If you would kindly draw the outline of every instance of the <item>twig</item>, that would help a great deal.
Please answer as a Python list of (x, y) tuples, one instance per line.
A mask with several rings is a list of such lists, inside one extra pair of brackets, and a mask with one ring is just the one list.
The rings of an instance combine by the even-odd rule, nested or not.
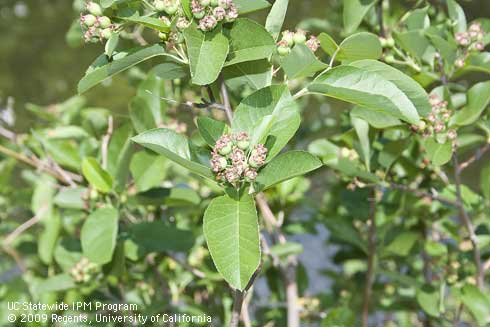
[(368, 265), (365, 284), (363, 304), (362, 319), (362, 327), (368, 327), (369, 310), (371, 297), (372, 293), (372, 288), (374, 281), (375, 270), (376, 250), (376, 216), (377, 210), (376, 189), (372, 189), (372, 196), (370, 200), (370, 208), (369, 221), (370, 223), (368, 237)]
[(103, 136), (102, 141), (101, 149), (102, 155), (102, 168), (107, 169), (107, 165), (108, 147), (113, 131), (113, 117), (109, 115), (108, 122), (108, 128), (106, 134)]
[(33, 226), (42, 219), (43, 214), (45, 213), (48, 207), (47, 205), (43, 205), (34, 216), (19, 226), (11, 233), (6, 237), (5, 238), (3, 244), (4, 247), (9, 247), (14, 240), (21, 234), (25, 231)]
[(386, 37), (386, 34), (384, 26), (383, 13), (383, 0), (380, 0), (377, 5), (376, 9), (380, 31), (380, 36), (384, 38)]
[(220, 91), (225, 111), (228, 120), (230, 124), (231, 125), (233, 118), (233, 114), (230, 101), (228, 92), (224, 80), (222, 76), (220, 76)]
[(244, 298), (243, 305), (242, 303), (242, 308), (241, 319), (245, 327), (252, 327), (252, 325), (248, 308), (251, 300), (252, 294), (254, 292), (248, 292)]
[(434, 200), (453, 206), (458, 207), (459, 203), (448, 198), (437, 195), (439, 194), (431, 193), (412, 188), (409, 187), (405, 185), (391, 183), (387, 186), (390, 188), (405, 191), (413, 194), (418, 197), (427, 197)]
[(483, 287), (484, 270), (482, 266), (481, 257), (480, 251), (476, 234), (475, 233), (475, 229), (467, 212), (464, 206), (464, 202), (462, 197), (461, 184), (461, 172), (459, 168), (460, 167), (456, 152), (454, 152), (453, 155), (454, 173), (456, 192), (457, 197), (458, 201), (459, 214), (461, 222), (464, 224), (470, 236), (470, 240), (472, 244), (473, 248), (473, 252), (475, 264), (477, 269), (476, 274), (477, 285), (481, 290)]
[(9, 130), (4, 128), (5, 127), (0, 126), (0, 135), (14, 142), (16, 141), (16, 134), (13, 132)]
[(479, 149), (469, 158), (464, 162), (460, 164), (458, 169), (459, 169), (460, 173), (462, 171), (472, 164), (481, 159), (486, 152), (490, 150), (490, 143), (487, 143), (486, 145)]
[(199, 278), (205, 278), (206, 276), (206, 274), (200, 270), (193, 267), (187, 263), (182, 260), (178, 259), (176, 256), (171, 253), (168, 253), (167, 251), (167, 256), (169, 257), (180, 265), (185, 269), (187, 270)]
[(287, 299), (287, 313), (288, 317), (287, 319), (288, 323), (288, 327), (300, 327), (300, 321), (298, 305), (298, 295), (297, 276), (296, 272), (297, 268), (297, 257), (293, 255), (288, 257), (288, 264), (285, 270), (286, 295)]
[(200, 103), (196, 103), (189, 101), (183, 102), (179, 102), (173, 99), (157, 96), (150, 91), (146, 90), (147, 93), (153, 96), (172, 104), (185, 106), (191, 109), (197, 108), (198, 109), (216, 109), (220, 110), (225, 111), (225, 106), (221, 105), (222, 104), (215, 103), (213, 99), (212, 98), (211, 103), (207, 102)]
[(244, 298), (251, 287), (252, 287), (262, 268), (262, 261), (259, 266), (254, 273), (251, 278), (249, 282), (243, 291), (238, 290), (234, 290), (234, 300), (232, 309), (232, 313), (230, 321), (230, 327), (238, 327), (239, 325), (240, 318), (243, 305)]

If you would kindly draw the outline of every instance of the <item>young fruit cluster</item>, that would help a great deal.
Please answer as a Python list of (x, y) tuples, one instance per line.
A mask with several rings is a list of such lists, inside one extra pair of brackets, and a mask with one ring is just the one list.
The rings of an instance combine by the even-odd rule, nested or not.
[(298, 29), (294, 32), (287, 30), (282, 32), (282, 38), (277, 44), (277, 51), (280, 56), (285, 56), (290, 53), (293, 46), (299, 44), (303, 44), (307, 46), (312, 52), (316, 52), (320, 45), (320, 43), (317, 37), (312, 35), (308, 40), (306, 31)]
[(106, 40), (110, 38), (116, 26), (112, 23), (110, 18), (103, 15), (102, 9), (100, 5), (90, 0), (86, 5), (85, 12), (80, 14), (80, 23), (84, 32), (84, 38), (86, 42), (94, 42)]
[(238, 187), (244, 182), (252, 183), (257, 178), (257, 170), (264, 165), (268, 151), (263, 144), (257, 144), (251, 147), (249, 135), (245, 132), (235, 134), (224, 134), (217, 140), (212, 152), (211, 162), (211, 169), (216, 174), (216, 178), (219, 182), (231, 184), (234, 187)]
[(180, 0), (155, 0), (153, 3), (155, 10), (159, 12), (160, 18), (166, 25), (171, 26), (174, 21), (176, 29), (168, 33), (164, 32), (159, 32), (158, 34), (159, 38), (163, 41), (168, 41), (168, 45), (179, 44), (183, 42), (184, 38), (181, 32), (188, 27), (190, 23), (187, 19), (184, 13)]
[(485, 37), (485, 33), (482, 29), (481, 23), (477, 22), (473, 22), (469, 27), (468, 31), (463, 32), (459, 32), (455, 34), (455, 39), (457, 43), (460, 47), (461, 53), (457, 60), (455, 61), (455, 65), (460, 68), (464, 67), (466, 59), (471, 52), (479, 52), (484, 50), (485, 46), (483, 39)]
[(94, 263), (90, 262), (87, 258), (83, 258), (71, 268), (70, 273), (74, 280), (78, 283), (86, 283), (90, 281), (93, 277), (97, 275), (99, 271), (98, 266)]
[(456, 142), (457, 134), (456, 130), (449, 129), (449, 122), (452, 116), (452, 111), (448, 109), (448, 102), (441, 99), (436, 94), (432, 94), (429, 99), (432, 108), (431, 111), (427, 117), (427, 122), (423, 121), (417, 126), (412, 126), (412, 130), (416, 131), (421, 133), (424, 138), (432, 137), (436, 135), (441, 135), (446, 134), (447, 138), (452, 141), (454, 147), (456, 146)]
[(194, 17), (198, 22), (198, 27), (203, 31), (208, 31), (212, 30), (216, 27), (219, 22), (233, 22), (238, 16), (238, 11), (236, 6), (232, 0), (192, 0), (191, 5), (191, 10)]

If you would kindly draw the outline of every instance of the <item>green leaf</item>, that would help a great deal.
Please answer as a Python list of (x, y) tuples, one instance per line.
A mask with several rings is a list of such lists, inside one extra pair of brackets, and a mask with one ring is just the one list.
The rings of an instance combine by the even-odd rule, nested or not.
[(105, 55), (109, 57), (110, 58), (114, 52), (118, 44), (119, 40), (119, 33), (112, 33), (111, 37), (108, 39), (105, 45), (105, 52), (104, 50)]
[(117, 17), (121, 19), (121, 20), (133, 23), (142, 25), (151, 29), (166, 33), (170, 31), (170, 26), (168, 25), (162, 20), (158, 18), (151, 17), (145, 16), (141, 16), (137, 13), (133, 15), (128, 17)]
[(85, 92), (107, 79), (140, 63), (156, 56), (168, 55), (166, 52), (165, 47), (159, 44), (155, 44), (150, 46), (140, 47), (132, 49), (127, 52), (120, 52), (113, 56), (113, 61), (109, 62), (105, 58), (105, 54), (103, 59), (98, 59), (94, 65), (87, 71), (86, 75), (82, 78), (78, 84), (78, 93), (80, 94)]
[(188, 75), (187, 66), (181, 63), (177, 62), (170, 58), (164, 58), (163, 60), (164, 62), (152, 68), (148, 75), (153, 75), (164, 80), (172, 80), (186, 77)]
[(64, 291), (76, 287), (76, 285), (72, 278), (69, 274), (59, 274), (50, 277), (46, 279), (40, 281), (34, 285), (37, 294), (43, 294), (49, 292)]
[(154, 122), (157, 126), (163, 123), (163, 116), (166, 109), (166, 105), (161, 98), (164, 94), (164, 80), (163, 80), (155, 75), (151, 74), (139, 85), (137, 92), (137, 97), (144, 99), (146, 106), (146, 110), (151, 112)]
[(423, 59), (430, 47), (430, 43), (422, 30), (415, 30), (399, 33), (394, 33), (393, 35), (396, 42), (402, 49), (406, 51), (419, 61)]
[(453, 20), (455, 27), (455, 32), (462, 32), (466, 31), (467, 27), (466, 17), (463, 8), (454, 0), (447, 0), (448, 11), (450, 19)]
[(194, 243), (194, 238), (191, 231), (179, 229), (173, 226), (169, 225), (162, 221), (155, 221), (153, 222), (144, 222), (131, 225), (129, 231), (130, 239), (140, 247), (141, 247), (147, 252), (160, 252), (171, 251), (184, 252), (190, 250)]
[(376, 0), (344, 0), (343, 3), (344, 6), (343, 11), (343, 18), (344, 28), (347, 34), (353, 33), (359, 26), (368, 12), (374, 5), (376, 2)]
[(336, 42), (329, 34), (322, 32), (318, 37), (322, 49), (331, 57), (333, 56), (335, 52), (339, 49), (339, 45)]
[(338, 66), (321, 75), (307, 87), (310, 92), (320, 93), (330, 97), (357, 104), (374, 111), (390, 115), (413, 124), (419, 123), (419, 116), (414, 105), (406, 95), (395, 84), (378, 74), (366, 70), (351, 66)]
[(322, 162), (316, 157), (307, 152), (301, 151), (290, 151), (279, 155), (268, 163), (259, 173), (256, 180), (258, 191), (264, 190), (274, 185), (297, 176), (303, 175), (316, 169), (322, 166)]
[(257, 90), (271, 85), (272, 79), (272, 68), (270, 63), (266, 59), (262, 60), (245, 62), (230, 66), (228, 66), (223, 69), (223, 73), (227, 87), (238, 93), (242, 88), (248, 87), (253, 90)]
[(273, 53), (276, 47), (274, 40), (264, 27), (252, 20), (244, 18), (236, 20), (230, 29), (225, 29), (225, 33), (229, 40), (229, 51), (225, 66), (228, 66), (243, 62), (252, 61), (267, 58)]
[(490, 322), (490, 301), (476, 286), (466, 284), (461, 290), (461, 300), (469, 310), (478, 322), (478, 326), (484, 326)]
[(412, 232), (403, 232), (396, 237), (393, 241), (384, 248), (384, 251), (389, 254), (398, 255), (396, 256), (406, 257), (410, 252), (413, 247), (419, 238), (419, 234)]
[(86, 220), (82, 227), (80, 236), (83, 253), (83, 255), (96, 264), (105, 264), (111, 261), (115, 249), (118, 230), (118, 214), (117, 210), (111, 207), (96, 209)]
[(191, 5), (191, 1), (189, 0), (181, 0), (182, 6), (184, 13), (188, 19), (192, 19), (193, 15), (192, 16)]
[(479, 53), (471, 53), (466, 61), (467, 66), (463, 69), (466, 71), (474, 71), (483, 72), (489, 74), (490, 74), (490, 52), (483, 52)]
[(328, 65), (318, 60), (317, 58), (309, 48), (301, 44), (297, 44), (292, 50), (290, 54), (283, 59), (281, 66), (283, 68), (289, 79), (293, 79), (312, 76), (318, 71), (326, 69)]
[(129, 123), (117, 128), (112, 135), (108, 146), (107, 155), (107, 170), (114, 180), (114, 186), (117, 191), (122, 190), (125, 186), (128, 180), (129, 174), (129, 165), (131, 157), (133, 153), (133, 145), (130, 138), (134, 135), (133, 130)]
[(490, 102), (490, 81), (487, 81), (476, 84), (470, 88), (467, 94), (467, 105), (462, 109), (456, 112), (456, 114), (451, 118), (450, 125), (464, 126), (472, 124), (477, 121), (484, 110), (489, 106)]
[(44, 229), (38, 236), (38, 253), (40, 258), (43, 263), (47, 264), (51, 264), (56, 244), (62, 227), (61, 218), (57, 211), (52, 211), (51, 216), (45, 217), (42, 221)]
[(407, 142), (406, 140), (397, 140), (386, 144), (380, 154), (379, 153), (378, 161), (383, 168), (389, 169), (392, 165), (401, 155), (406, 148)]
[(170, 189), (166, 188), (159, 187), (157, 188), (153, 188), (147, 191), (140, 193), (136, 195), (135, 199), (138, 204), (145, 205), (154, 205), (156, 206), (165, 205), (169, 207), (193, 207), (198, 206), (201, 200), (198, 193), (192, 189), (185, 187), (174, 187)]
[(446, 142), (442, 144), (438, 142), (432, 138), (430, 138), (425, 141), (424, 145), (427, 152), (429, 158), (434, 165), (440, 166), (445, 164), (451, 160), (452, 152), (452, 147), (451, 142)]
[(237, 6), (239, 14), (241, 15), (260, 10), (270, 7), (270, 3), (268, 1), (264, 0), (234, 0), (234, 4)]
[(272, 35), (274, 41), (277, 41), (281, 31), (286, 15), (289, 3), (289, 0), (276, 0), (273, 5), (267, 17), (265, 26), (267, 31)]
[(345, 220), (338, 218), (330, 218), (325, 220), (325, 224), (331, 233), (332, 237), (336, 239), (340, 240), (348, 244), (355, 246), (367, 254), (367, 246), (364, 240), (360, 236), (357, 230), (353, 227), (351, 223)]
[(427, 13), (428, 13), (429, 6), (428, 6), (424, 8), (420, 8), (410, 11), (403, 22), (406, 24), (408, 30), (412, 30), (425, 29), (429, 27), (430, 27), (430, 21), (429, 17)]
[(355, 326), (356, 318), (355, 314), (347, 307), (338, 307), (340, 308), (335, 308), (329, 311), (327, 315), (323, 320), (320, 327), (340, 327)]
[(268, 156), (269, 160), (279, 153), (282, 149), (294, 135), (299, 127), (300, 123), (300, 118), (296, 104), (292, 98), (286, 85), (275, 85), (261, 89), (253, 93), (242, 101), (235, 111), (234, 118), (232, 124), (232, 132), (236, 133), (244, 131), (249, 133), (252, 138), (260, 126), (265, 117), (269, 116), (273, 116), (272, 126), (270, 126), (269, 135), (266, 145), (269, 151)]
[(140, 151), (133, 156), (130, 165), (130, 170), (134, 180), (136, 188), (139, 193), (160, 185), (165, 178), (167, 174), (168, 161), (165, 157), (152, 154), (145, 151)]
[(422, 86), (410, 77), (395, 68), (381, 62), (373, 60), (361, 60), (350, 63), (349, 65), (368, 71), (375, 73), (394, 84), (408, 97), (415, 107), (420, 116), (425, 116), (429, 114), (431, 110), (431, 108), (428, 95)]
[(211, 32), (202, 33), (194, 23), (186, 29), (183, 32), (187, 46), (191, 72), (192, 82), (198, 85), (207, 85), (213, 83), (217, 78), (225, 62), (229, 49), (228, 39), (223, 34), (220, 27), (216, 28)]
[(487, 163), (483, 169), (482, 170), (480, 176), (481, 189), (484, 196), (488, 199), (490, 199), (490, 178), (488, 178), (490, 175), (490, 163)]
[(424, 250), (426, 251), (427, 255), (434, 257), (442, 257), (447, 255), (447, 248), (444, 244), (434, 241), (426, 241), (424, 245)]
[(143, 97), (136, 96), (132, 98), (132, 99), (129, 105), (129, 112), (130, 116), (133, 126), (138, 133), (141, 133), (147, 130), (156, 128), (157, 126), (151, 108)]
[(348, 37), (340, 44), (338, 53), (335, 59), (342, 61), (352, 61), (366, 59), (380, 59), (382, 52), (382, 47), (379, 38), (375, 35), (371, 33), (365, 32), (361, 32), (352, 35)]
[(82, 139), (88, 137), (88, 133), (82, 128), (78, 126), (57, 126), (57, 127), (43, 131), (46, 138), (49, 139), (59, 140), (62, 139)]
[(75, 188), (62, 188), (58, 193), (54, 199), (54, 203), (60, 208), (75, 209), (84, 209), (86, 205), (83, 199), (84, 195), (86, 195), (88, 191), (87, 188), (81, 187), (77, 187)]
[(290, 255), (297, 255), (303, 252), (303, 248), (302, 244), (295, 242), (285, 242), (287, 243), (282, 243), (274, 245), (270, 249), (271, 254), (280, 257), (286, 257)]
[(354, 128), (358, 137), (361, 148), (361, 154), (366, 167), (367, 171), (370, 171), (370, 164), (371, 154), (369, 134), (369, 124), (365, 121), (352, 115), (351, 121)]
[(384, 129), (390, 127), (401, 125), (404, 124), (400, 120), (391, 115), (379, 112), (374, 111), (370, 109), (359, 106), (354, 106), (351, 111), (351, 116), (359, 118), (364, 120), (368, 123), (375, 128), (380, 129)]
[(195, 160), (196, 155), (193, 150), (194, 147), (186, 137), (171, 130), (162, 128), (147, 131), (132, 138), (132, 141), (160, 154), (186, 168), (192, 172), (207, 178), (214, 179), (214, 177), (209, 167), (203, 165)]
[(200, 134), (206, 142), (210, 147), (214, 147), (216, 142), (225, 132), (227, 127), (225, 123), (212, 119), (208, 117), (201, 117), (203, 116), (197, 118), (197, 124)]
[(259, 230), (257, 214), (253, 197), (244, 194), (238, 201), (227, 196), (223, 196), (213, 199), (206, 210), (204, 216), (204, 233), (211, 256), (218, 271), (231, 286), (239, 290), (244, 290), (260, 263), (261, 250), (260, 252)]
[(417, 290), (416, 297), (417, 301), (421, 307), (425, 312), (431, 316), (436, 317), (440, 316), (439, 308), (440, 296), (439, 291), (430, 286), (426, 285), (421, 288)]
[(113, 182), (111, 177), (109, 173), (100, 166), (95, 158), (91, 157), (88, 157), (83, 159), (82, 166), (82, 172), (87, 181), (91, 184), (90, 185), (99, 191), (105, 193), (111, 192)]

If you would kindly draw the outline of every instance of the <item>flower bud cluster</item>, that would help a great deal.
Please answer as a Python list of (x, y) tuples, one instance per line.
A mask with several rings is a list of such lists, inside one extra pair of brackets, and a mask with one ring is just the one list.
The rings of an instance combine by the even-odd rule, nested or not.
[(251, 147), (249, 135), (245, 132), (235, 134), (224, 134), (217, 140), (212, 152), (211, 162), (211, 170), (216, 174), (216, 178), (219, 182), (228, 183), (237, 188), (243, 182), (253, 182), (257, 176), (257, 170), (264, 165), (268, 151), (263, 144), (257, 144)]
[(80, 23), (84, 32), (84, 40), (87, 42), (93, 42), (106, 40), (110, 38), (112, 34), (116, 27), (116, 25), (114, 25), (109, 17), (103, 15), (102, 9), (100, 5), (90, 0), (85, 7), (85, 12), (80, 14)]
[(453, 129), (449, 129), (449, 123), (452, 116), (452, 111), (448, 107), (448, 102), (441, 99), (436, 94), (432, 94), (429, 99), (432, 108), (431, 111), (427, 117), (426, 121), (422, 121), (418, 126), (412, 126), (412, 130), (416, 131), (421, 133), (424, 138), (432, 137), (436, 135), (446, 134), (447, 138), (452, 141), (454, 148), (456, 145), (457, 132)]
[(469, 26), (468, 31), (463, 32), (459, 32), (455, 34), (455, 39), (457, 43), (461, 48), (462, 52), (461, 56), (455, 61), (455, 65), (460, 68), (464, 67), (466, 59), (471, 52), (479, 52), (484, 50), (485, 44), (483, 40), (485, 36), (485, 33), (482, 29), (481, 23), (475, 22)]
[(74, 280), (78, 283), (85, 283), (89, 282), (92, 278), (98, 274), (99, 270), (98, 266), (94, 263), (90, 262), (87, 258), (83, 258), (78, 262), (71, 268), (70, 273)]
[(194, 17), (197, 20), (199, 29), (203, 31), (210, 31), (214, 29), (219, 22), (233, 22), (238, 16), (238, 11), (236, 6), (232, 0), (191, 0), (191, 10)]
[(281, 40), (277, 44), (277, 51), (280, 56), (284, 56), (290, 53), (293, 46), (297, 44), (303, 44), (307, 46), (312, 52), (316, 52), (320, 45), (320, 43), (317, 37), (312, 35), (308, 40), (306, 30), (298, 29), (294, 32), (287, 30), (282, 32), (282, 36)]

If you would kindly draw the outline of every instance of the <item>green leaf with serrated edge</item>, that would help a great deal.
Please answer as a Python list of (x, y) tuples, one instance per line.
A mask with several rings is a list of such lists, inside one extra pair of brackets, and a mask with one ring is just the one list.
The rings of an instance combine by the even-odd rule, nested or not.
[(107, 79), (140, 63), (156, 56), (168, 55), (164, 46), (159, 44), (155, 44), (150, 46), (140, 47), (132, 49), (126, 52), (120, 52), (113, 56), (113, 61), (109, 62), (104, 57), (97, 60), (87, 71), (86, 75), (82, 78), (78, 84), (78, 93), (81, 94)]
[(415, 107), (419, 115), (424, 117), (430, 113), (431, 109), (427, 92), (425, 91), (423, 87), (409, 76), (398, 70), (388, 65), (378, 61), (372, 60), (359, 60), (361, 61), (356, 61), (349, 64), (351, 66), (357, 67), (377, 74), (396, 85), (410, 100)]
[(237, 6), (239, 14), (241, 15), (260, 10), (265, 9), (271, 6), (269, 2), (265, 0), (234, 0), (234, 4)]
[(130, 163), (130, 170), (134, 180), (137, 191), (140, 192), (146, 191), (161, 184), (167, 175), (167, 171), (168, 161), (165, 157), (146, 152), (147, 151), (141, 151), (134, 154)]
[(367, 171), (370, 171), (370, 159), (371, 155), (369, 133), (369, 124), (365, 121), (357, 117), (351, 116), (351, 122), (355, 130), (358, 137), (361, 149), (361, 155), (365, 164)]
[(289, 0), (278, 0), (274, 2), (274, 3), (267, 17), (265, 26), (267, 31), (271, 34), (274, 40), (277, 41), (281, 31), (286, 15), (289, 3)]
[(374, 5), (376, 2), (376, 0), (343, 0), (343, 18), (344, 28), (347, 34), (354, 32), (359, 26), (368, 12)]
[(256, 179), (257, 191), (262, 191), (279, 183), (297, 176), (300, 176), (317, 169), (322, 166), (322, 162), (316, 157), (307, 152), (301, 151), (290, 151), (279, 155), (268, 163), (263, 169), (261, 169)]
[(490, 302), (487, 296), (483, 293), (475, 286), (467, 284), (461, 289), (461, 295), (460, 293), (461, 300), (471, 313), (477, 321), (479, 326), (486, 326), (490, 321)]
[(210, 168), (199, 163), (194, 160), (195, 155), (192, 150), (192, 145), (186, 137), (171, 130), (163, 128), (158, 128), (144, 132), (132, 138), (132, 141), (160, 154), (188, 169), (192, 172), (201, 176), (214, 179)]
[(118, 214), (117, 210), (111, 207), (106, 207), (98, 209), (91, 213), (85, 222), (82, 227), (80, 236), (83, 253), (83, 255), (91, 261), (97, 264), (105, 264), (111, 261), (116, 244), (116, 240), (118, 231)]
[(243, 195), (238, 201), (225, 195), (216, 198), (212, 200), (205, 212), (203, 224), (204, 233), (211, 256), (218, 271), (229, 284), (234, 288), (240, 290), (244, 290), (260, 263), (260, 259), (261, 253), (260, 248), (258, 219), (254, 201), (252, 196)]
[(231, 125), (233, 133), (246, 132), (253, 136), (255, 130), (261, 123), (264, 117), (271, 115), (275, 117), (269, 132), (269, 138), (266, 145), (268, 149), (268, 160), (277, 155), (293, 136), (299, 127), (300, 122), (300, 118), (296, 104), (292, 98), (286, 85), (274, 85), (269, 87), (258, 90), (243, 100), (237, 108)]
[(197, 117), (197, 124), (200, 134), (206, 142), (210, 147), (214, 147), (215, 143), (225, 132), (227, 127), (225, 123), (212, 119), (208, 117)]
[(450, 125), (460, 126), (464, 126), (472, 124), (477, 121), (484, 110), (489, 106), (490, 102), (490, 80), (485, 82), (477, 83), (468, 90), (467, 95), (467, 105), (462, 109), (456, 112), (456, 114), (451, 118)]
[(322, 49), (331, 57), (332, 57), (335, 52), (339, 49), (339, 45), (336, 42), (331, 36), (326, 33), (322, 32), (318, 37)]
[(432, 138), (428, 138), (424, 143), (425, 149), (427, 153), (429, 158), (434, 165), (440, 166), (445, 164), (451, 160), (452, 152), (452, 147), (451, 142), (439, 143)]
[(284, 58), (281, 63), (281, 67), (283, 68), (289, 79), (293, 79), (312, 76), (319, 71), (326, 69), (328, 65), (324, 63), (317, 59), (317, 58), (309, 48), (302, 44), (298, 44), (292, 49), (291, 53)]
[(321, 75), (312, 82), (308, 87), (309, 92), (324, 94), (324, 95), (359, 105), (374, 111), (391, 115), (413, 124), (418, 124), (420, 118), (414, 105), (406, 95), (393, 83), (386, 79), (382, 75), (352, 66), (338, 66)]
[(158, 18), (145, 16), (140, 16), (136, 14), (129, 17), (117, 17), (120, 19), (124, 21), (139, 24), (144, 26), (161, 32), (165, 32), (166, 33), (170, 31), (170, 26), (165, 23), (164, 20)]
[(90, 185), (99, 191), (105, 193), (111, 192), (113, 182), (112, 178), (108, 172), (101, 167), (95, 158), (91, 157), (85, 157), (82, 163), (82, 172), (87, 181), (91, 184)]
[(153, 222), (145, 222), (131, 225), (129, 229), (129, 238), (138, 246), (149, 252), (157, 252), (174, 251), (181, 252), (188, 251), (192, 246), (194, 242), (193, 235), (191, 231), (180, 229), (161, 221), (155, 221)]
[(221, 26), (216, 28), (211, 32), (201, 32), (193, 22), (184, 32), (183, 32), (188, 51), (192, 81), (194, 84), (201, 85), (207, 85), (213, 83), (217, 78), (225, 62), (229, 49), (229, 43), (227, 38), (223, 35)]
[(346, 38), (339, 46), (340, 49), (336, 57), (336, 60), (343, 61), (350, 61), (366, 59), (380, 59), (382, 52), (382, 47), (379, 38), (375, 35), (371, 33), (365, 32), (361, 32), (352, 35)]
[(271, 85), (272, 81), (272, 65), (265, 59), (262, 60), (245, 62), (230, 66), (225, 67), (223, 70), (223, 74), (227, 87), (231, 90), (237, 92), (246, 87), (249, 87), (253, 90), (257, 90)]
[(274, 40), (264, 27), (252, 20), (244, 18), (240, 18), (234, 22), (230, 29), (225, 29), (224, 31), (229, 41), (229, 51), (225, 66), (228, 66), (243, 62), (252, 61), (268, 58), (273, 53), (276, 48)]
[(462, 32), (466, 31), (467, 27), (466, 17), (463, 8), (454, 0), (447, 0), (447, 4), (449, 16), (451, 20), (455, 23), (454, 28), (456, 32)]

